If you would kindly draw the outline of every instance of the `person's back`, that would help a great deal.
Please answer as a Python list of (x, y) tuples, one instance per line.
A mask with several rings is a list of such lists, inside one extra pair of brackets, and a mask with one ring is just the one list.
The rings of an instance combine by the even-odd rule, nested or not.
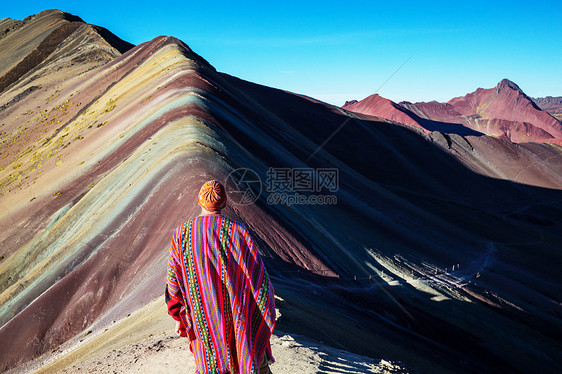
[(223, 186), (214, 180), (205, 184), (201, 191), (210, 183), (216, 196), (211, 196), (210, 203), (199, 196), (199, 202), (202, 207), (202, 215), (189, 220), (175, 231), (171, 247), (168, 267), (167, 288), (170, 297), (168, 303), (169, 312), (176, 321), (176, 331), (190, 338), (190, 348), (194, 354), (199, 373), (268, 373), (267, 360), (273, 360), (269, 341), (275, 322), (274, 291), (260, 256), (248, 231), (244, 225), (219, 214), (226, 200)]

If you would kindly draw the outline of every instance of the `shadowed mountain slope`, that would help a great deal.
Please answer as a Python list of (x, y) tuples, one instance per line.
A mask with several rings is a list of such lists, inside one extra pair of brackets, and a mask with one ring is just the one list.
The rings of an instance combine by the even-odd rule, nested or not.
[[(484, 135), (466, 136), (417, 129), (348, 112), (313, 99), (255, 84), (219, 72), (178, 39), (159, 36), (92, 70), (89, 58), (57, 70), (48, 68), (62, 60), (51, 55), (33, 84), (42, 86), (13, 103), (14, 97), (31, 87), (24, 76), (0, 96), (0, 104), (13, 102), (0, 116), (2, 135), (0, 182), (0, 257), (0, 371), (52, 351), (73, 336), (103, 328), (163, 294), (168, 247), (174, 227), (198, 213), (196, 195), (201, 183), (213, 177), (232, 187), (227, 176), (240, 167), (255, 172), (262, 184), (249, 190), (260, 197), (251, 204), (236, 204), (235, 189), (229, 188), (231, 203), (223, 214), (244, 221), (255, 237), (284, 310), (276, 328), (286, 332), (298, 332), (361, 355), (401, 361), (421, 372), (444, 373), (551, 371), (560, 360), (561, 290), (558, 268), (562, 226), (562, 150), (553, 144), (517, 144)], [(271, 183), (271, 169), (338, 170), (337, 189), (319, 191), (337, 198), (337, 204), (283, 204)], [(89, 45), (68, 39), (66, 54)]]
[(538, 107), (547, 112), (560, 121), (562, 121), (562, 97), (556, 97), (548, 96), (543, 98), (534, 98), (532, 99)]

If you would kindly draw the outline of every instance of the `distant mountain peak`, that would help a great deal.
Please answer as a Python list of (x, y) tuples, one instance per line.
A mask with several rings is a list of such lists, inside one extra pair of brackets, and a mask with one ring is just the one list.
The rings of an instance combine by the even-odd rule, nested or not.
[[(562, 138), (562, 125), (560, 121), (562, 117), (562, 105), (555, 99), (538, 99), (534, 101), (524, 93), (518, 85), (509, 79), (502, 79), (494, 88), (479, 88), (475, 91), (464, 96), (456, 97), (445, 103), (435, 101), (415, 103), (403, 101), (398, 104), (375, 94), (355, 103), (346, 102), (345, 109), (363, 114), (377, 116), (397, 122), (422, 128), (428, 131), (436, 130), (449, 133), (474, 135), (485, 129), (485, 133), (496, 137), (501, 136), (514, 142), (544, 141), (554, 138)], [(545, 112), (536, 104), (540, 103), (544, 108), (548, 108), (549, 112)]]
[(496, 87), (496, 92), (498, 93), (506, 89), (507, 88), (523, 93), (523, 92), (517, 84), (512, 81), (508, 79), (502, 79), (498, 84)]

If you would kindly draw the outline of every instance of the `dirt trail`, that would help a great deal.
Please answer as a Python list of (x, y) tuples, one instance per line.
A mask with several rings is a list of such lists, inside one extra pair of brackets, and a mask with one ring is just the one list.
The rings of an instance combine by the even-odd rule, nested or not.
[[(162, 296), (139, 310), (106, 328), (91, 332), (87, 331), (83, 336), (75, 338), (65, 344), (61, 348), (9, 373), (68, 373), (194, 373), (196, 369), (195, 362), (185, 339), (176, 337), (173, 332), (173, 321), (167, 314)], [(272, 349), (276, 362), (271, 365), (273, 373), (340, 373), (347, 374), (370, 373), (410, 373), (402, 364), (358, 355), (326, 346), (322, 343), (297, 335), (289, 335), (276, 331), (271, 340)]]

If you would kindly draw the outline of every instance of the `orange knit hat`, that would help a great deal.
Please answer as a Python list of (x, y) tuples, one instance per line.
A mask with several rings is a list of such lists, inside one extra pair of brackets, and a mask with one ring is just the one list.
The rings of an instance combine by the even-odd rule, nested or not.
[(215, 180), (211, 180), (202, 185), (198, 197), (198, 202), (200, 206), (207, 210), (212, 211), (217, 211), (222, 209), (226, 206), (227, 198), (224, 186), (219, 182)]

